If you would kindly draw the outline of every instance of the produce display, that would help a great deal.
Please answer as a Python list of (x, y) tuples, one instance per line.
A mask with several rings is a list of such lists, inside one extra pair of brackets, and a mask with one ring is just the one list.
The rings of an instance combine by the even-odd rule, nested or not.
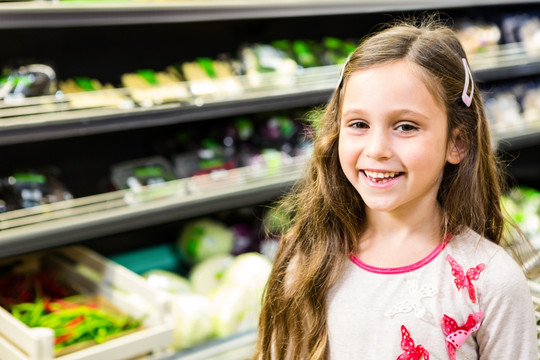
[(468, 54), (473, 55), (490, 51), (494, 51), (492, 45), (505, 44), (523, 44), (525, 49), (529, 54), (536, 55), (540, 54), (540, 46), (538, 40), (540, 33), (540, 15), (532, 13), (527, 14), (521, 13), (506, 14), (501, 17), (486, 20), (458, 19), (456, 22), (456, 28), (459, 38)]
[(298, 39), (294, 40), (283, 39), (272, 42), (271, 45), (274, 49), (278, 49), (286, 54), (288, 58), (292, 59), (303, 68), (339, 64), (344, 63), (350, 53), (354, 51), (357, 44), (357, 40), (345, 40), (332, 37), (326, 37), (319, 41)]
[(205, 128), (199, 128), (195, 134), (185, 133), (180, 134), (176, 139), (175, 155), (173, 157), (174, 168), (178, 177), (187, 177), (209, 173), (218, 170), (226, 170), (234, 168), (250, 166), (254, 169), (259, 168), (279, 167), (288, 158), (308, 154), (310, 144), (300, 123), (292, 118), (293, 114), (279, 113), (250, 118), (246, 117), (235, 118), (221, 125), (214, 126), (213, 131), (209, 133)]
[(513, 133), (522, 133), (530, 129), (537, 129), (540, 122), (540, 78), (536, 77), (525, 81), (517, 81), (498, 86), (487, 94), (485, 102), (488, 118), (494, 130), (497, 135), (509, 135)]
[[(531, 242), (535, 251), (540, 251), (540, 191), (536, 189), (526, 186), (520, 186), (512, 189), (509, 193), (502, 197), (501, 202), (504, 209), (507, 213), (523, 232)], [(533, 278), (529, 280), (537, 321), (538, 337), (540, 345), (540, 277), (538, 277), (538, 269), (529, 269)], [(535, 260), (529, 255), (525, 260)], [(537, 261), (532, 265), (538, 267)]]
[(101, 343), (113, 337), (130, 330), (137, 329), (141, 324), (141, 320), (133, 318), (129, 315), (123, 315), (114, 310), (106, 309), (99, 301), (80, 296), (61, 299), (39, 299), (34, 302), (11, 305), (10, 310), (13, 316), (30, 327), (47, 327), (54, 330), (55, 338), (55, 350), (60, 351), (70, 346), (85, 343)]
[(144, 107), (185, 98), (189, 96), (188, 90), (185, 84), (181, 83), (182, 77), (173, 67), (169, 67), (165, 72), (156, 72), (150, 69), (140, 70), (135, 73), (129, 73), (121, 75), (121, 82), (122, 86), (129, 89), (129, 93), (132, 99), (139, 105)]
[(519, 14), (512, 14), (504, 16), (501, 25), (502, 33), (505, 43), (512, 43), (516, 42), (523, 43), (525, 48), (528, 53), (538, 55), (540, 52), (540, 45), (538, 40), (540, 36), (540, 15), (533, 13), (525, 14), (521, 13)]
[(218, 337), (225, 337), (240, 331), (247, 330), (252, 330), (256, 327), (262, 301), (262, 297), (267, 280), (271, 270), (271, 262), (265, 257), (257, 253), (244, 253), (236, 257), (230, 267), (226, 268), (222, 276), (222, 280), (211, 297), (212, 303), (211, 313), (213, 326), (214, 335)]
[(301, 123), (293, 120), (294, 114), (277, 113), (250, 117), (244, 116), (230, 119), (213, 126), (210, 130), (203, 126), (186, 127), (171, 137), (162, 140), (158, 145), (158, 151), (164, 155), (130, 160), (111, 166), (111, 183), (114, 189), (130, 189), (136, 191), (147, 185), (155, 185), (176, 179), (193, 177), (243, 167), (251, 167), (253, 176), (270, 174), (294, 157), (308, 155), (310, 151), (310, 140), (307, 136), (307, 127), (303, 127)]
[(60, 181), (54, 171), (41, 171), (28, 170), (24, 171), (18, 171), (11, 174), (0, 179), (0, 212), (33, 207), (34, 206), (72, 199), (72, 195)]
[(182, 276), (170, 270), (156, 269), (145, 271), (142, 275), (151, 285), (155, 289), (164, 291), (172, 293), (181, 294), (188, 293), (192, 292), (192, 286), (189, 280)]
[[(488, 117), (496, 133), (503, 134), (521, 133), (533, 127), (537, 130), (540, 117), (540, 81), (538, 77), (531, 77), (526, 80), (513, 81), (504, 83), (498, 83), (496, 87), (491, 87), (485, 95), (485, 104)], [(497, 50), (490, 45), (504, 44), (513, 45), (522, 45), (526, 53), (531, 56), (538, 56), (540, 52), (539, 37), (540, 39), (540, 16), (536, 14), (525, 14), (519, 13), (506, 15), (488, 22), (463, 21), (458, 25), (460, 37), (469, 54), (483, 53)], [(505, 56), (520, 50), (518, 49), (510, 48), (506, 51)], [(496, 56), (489, 58), (494, 62), (498, 61)]]
[(29, 64), (16, 67), (5, 67), (0, 74), (0, 99), (7, 103), (15, 102), (27, 97), (50, 95), (54, 94), (57, 89), (57, 80), (55, 71), (51, 66), (44, 64)]
[(184, 259), (193, 264), (198, 263), (215, 255), (230, 253), (233, 249), (234, 241), (233, 233), (223, 223), (210, 219), (199, 219), (185, 225), (179, 235), (178, 242), (178, 248)]
[[(103, 80), (81, 76), (73, 78), (56, 79), (55, 69), (47, 65), (39, 64), (28, 64), (15, 69), (7, 67), (0, 76), (0, 100), (19, 99), (43, 95), (55, 95), (60, 103), (68, 102), (71, 107), (67, 109), (106, 107), (118, 108), (149, 107), (171, 102), (175, 103), (189, 101), (195, 97), (213, 96), (219, 98), (237, 96), (250, 88), (272, 85), (289, 85), (295, 82), (294, 76), (300, 69), (309, 67), (338, 64), (344, 62), (347, 56), (355, 47), (355, 40), (345, 40), (328, 37), (320, 40), (297, 40), (280, 39), (268, 44), (243, 44), (236, 50), (230, 49), (238, 55), (220, 54), (212, 57), (198, 57), (192, 60), (171, 64), (163, 69), (142, 69), (118, 75), (113, 84), (108, 80), (104, 85)], [(276, 76), (264, 79), (259, 75), (271, 72)], [(51, 109), (39, 108), (46, 112)], [(122, 89), (122, 91), (108, 91)], [(241, 78), (245, 76), (247, 80)]]
[(25, 273), (10, 272), (0, 276), (0, 305), (10, 312), (17, 319), (29, 327), (45, 327), (53, 329), (55, 338), (54, 347), (57, 356), (97, 343), (101, 343), (115, 336), (124, 334), (141, 326), (142, 319), (136, 319), (117, 310), (102, 297), (77, 294), (75, 290), (64, 282), (57, 271), (44, 269)]
[[(251, 43), (243, 44), (229, 53), (220, 54), (213, 57), (197, 57), (191, 60), (172, 64), (162, 69), (142, 69), (117, 75), (117, 79), (103, 84), (101, 80), (84, 77), (57, 79), (54, 68), (49, 65), (30, 63), (17, 67), (5, 66), (0, 79), (0, 99), (4, 100), (54, 94), (61, 100), (63, 94), (71, 95), (65, 98), (76, 108), (109, 107), (128, 108), (136, 106), (146, 107), (171, 102), (182, 102), (198, 96), (236, 96), (246, 91), (246, 87), (255, 87), (271, 85), (281, 85), (286, 86), (294, 83), (294, 76), (300, 69), (330, 65), (341, 64), (354, 49), (359, 39), (341, 39), (333, 37), (325, 37), (321, 39), (278, 39), (265, 43)], [(538, 15), (518, 13), (486, 20), (466, 19), (457, 19), (455, 29), (468, 54), (474, 54), (493, 50), (491, 45), (515, 43), (522, 43), (529, 54), (540, 54), (540, 47), (537, 40), (540, 35), (540, 19)], [(95, 90), (119, 89), (124, 88), (126, 92), (106, 92), (99, 94)], [(276, 75), (269, 79), (264, 79), (260, 76), (270, 72)], [(243, 75), (248, 82), (242, 80)]]
[(207, 297), (203, 295), (195, 293), (181, 293), (179, 294), (173, 294), (173, 314), (176, 325), (174, 331), (174, 337), (171, 346), (175, 351), (179, 351), (210, 341), (213, 337), (213, 329), (212, 318), (210, 314), (211, 308), (211, 300)]
[(8, 309), (12, 306), (33, 301), (46, 296), (50, 298), (64, 298), (74, 294), (74, 290), (64, 284), (59, 279), (59, 274), (55, 271), (45, 270), (38, 272), (19, 273), (11, 272), (9, 267), (4, 269), (0, 275), (0, 306)]
[(171, 167), (169, 162), (165, 159), (161, 157), (148, 157), (150, 158), (139, 159), (116, 164), (111, 169), (111, 180), (116, 189), (129, 189), (137, 191), (141, 189), (144, 186), (160, 184), (172, 180), (176, 178)]
[[(270, 261), (260, 253), (250, 252), (235, 256), (223, 254), (209, 257), (194, 266), (187, 276), (183, 277), (174, 272), (153, 270), (144, 275), (153, 288), (170, 292), (173, 300), (173, 312), (176, 322), (174, 341), (172, 345), (175, 350), (182, 350), (216, 338), (223, 338), (242, 331), (255, 329), (258, 319), (264, 288), (272, 266)], [(178, 282), (187, 285), (179, 287)]]
[(227, 252), (209, 257), (205, 260), (194, 265), (189, 274), (189, 279), (194, 292), (207, 296), (211, 295), (222, 281), (225, 271), (230, 268), (234, 261), (234, 256), (233, 256)]
[(459, 22), (456, 29), (458, 37), (463, 46), (463, 47), (467, 54), (472, 55), (488, 51), (489, 47), (500, 43), (502, 37), (500, 28), (497, 24), (493, 23), (482, 22), (466, 20)]
[[(311, 150), (311, 145), (307, 126), (297, 119), (303, 117), (304, 110), (286, 112), (268, 113), (256, 115), (227, 118), (209, 128), (199, 123), (187, 124), (176, 130), (151, 140), (154, 153), (142, 158), (127, 159), (112, 164), (102, 172), (92, 172), (87, 175), (88, 184), (95, 184), (94, 189), (84, 190), (86, 194), (94, 194), (117, 190), (131, 190), (134, 194), (143, 193), (125, 200), (131, 203), (149, 201), (172, 196), (180, 197), (190, 191), (203, 191), (209, 187), (215, 186), (213, 180), (224, 178), (231, 183), (236, 182), (234, 172), (229, 173), (222, 171), (250, 167), (249, 178), (259, 178), (276, 173), (296, 157), (308, 156)], [(68, 188), (64, 180), (64, 170), (53, 166), (41, 166), (36, 169), (5, 169), (5, 173), (0, 173), (0, 213), (8, 211), (49, 204), (78, 197), (77, 189)], [(176, 179), (191, 178), (215, 173), (219, 175), (210, 182), (206, 177), (199, 182), (195, 178), (189, 181), (190, 188), (178, 186), (171, 190), (163, 189), (160, 185)], [(238, 178), (238, 183), (247, 180)]]
[[(171, 297), (173, 314), (175, 321), (174, 339), (171, 346), (176, 352), (217, 339), (222, 339), (243, 331), (253, 331), (256, 327), (260, 311), (263, 293), (272, 265), (269, 254), (263, 255), (260, 251), (262, 233), (260, 227), (263, 222), (257, 221), (258, 217), (266, 218), (269, 211), (256, 215), (259, 208), (245, 208), (232, 211), (227, 211), (211, 217), (204, 217), (191, 220), (183, 224), (178, 230), (178, 237), (170, 243), (178, 256), (178, 265), (164, 264), (169, 270), (161, 268), (159, 262), (151, 260), (154, 268), (145, 270), (141, 275), (153, 289), (166, 293)], [(154, 247), (128, 252), (133, 255), (116, 254), (110, 258), (131, 269), (139, 271), (145, 268), (142, 263), (146, 263), (144, 253), (151, 257)]]
[(540, 192), (536, 189), (524, 186), (514, 188), (506, 195), (501, 199), (503, 207), (508, 214), (524, 233), (538, 251), (540, 251)]
[(201, 57), (192, 62), (188, 62), (172, 67), (178, 73), (182, 73), (184, 78), (189, 82), (189, 88), (192, 94), (197, 96), (202, 95), (220, 94), (221, 95), (232, 95), (241, 93), (243, 90), (241, 83), (235, 77), (235, 73), (229, 59), (222, 59), (214, 60), (205, 57)]
[(125, 96), (123, 96), (113, 91), (102, 91), (105, 90), (114, 90), (115, 88), (111, 83), (103, 84), (98, 80), (85, 77), (78, 77), (71, 79), (61, 80), (58, 85), (61, 92), (74, 108), (86, 108), (105, 107), (132, 108), (134, 105), (133, 100)]

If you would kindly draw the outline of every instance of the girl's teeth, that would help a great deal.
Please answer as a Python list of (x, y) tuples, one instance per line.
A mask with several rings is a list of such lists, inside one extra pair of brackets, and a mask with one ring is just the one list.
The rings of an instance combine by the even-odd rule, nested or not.
[(368, 177), (382, 179), (395, 177), (395, 176), (400, 173), (396, 172), (392, 172), (382, 173), (378, 172), (364, 171), (365, 173)]

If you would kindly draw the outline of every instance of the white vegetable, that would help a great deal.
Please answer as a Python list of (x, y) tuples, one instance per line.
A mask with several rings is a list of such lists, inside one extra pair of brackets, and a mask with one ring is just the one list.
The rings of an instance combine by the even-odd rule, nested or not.
[(225, 284), (217, 290), (211, 299), (211, 314), (214, 336), (219, 337), (226, 337), (241, 331), (256, 328), (258, 318), (260, 311), (260, 302), (255, 299), (247, 288), (238, 285), (230, 284)]
[(223, 273), (222, 284), (212, 297), (212, 319), (214, 330), (214, 335), (218, 337), (224, 337), (243, 330), (252, 329), (256, 327), (261, 308), (262, 296), (273, 264), (265, 257), (258, 253), (253, 252), (242, 254), (234, 258), (232, 265)]
[(223, 282), (229, 284), (234, 284), (258, 290), (262, 292), (266, 284), (272, 268), (272, 264), (270, 260), (261, 254), (254, 252), (249, 252), (236, 256), (232, 265), (227, 269), (223, 275)]
[(185, 278), (178, 274), (168, 271), (159, 269), (155, 269), (147, 272), (142, 275), (143, 277), (147, 279), (148, 283), (153, 289), (162, 290), (168, 292), (180, 294), (184, 293), (188, 293), (192, 292), (191, 285), (189, 281)]
[(210, 316), (211, 302), (207, 297), (199, 294), (179, 294), (173, 295), (173, 314), (176, 325), (174, 332), (173, 346), (176, 351), (191, 347), (206, 341), (212, 337), (212, 321)]
[(207, 218), (202, 218), (186, 224), (180, 233), (177, 240), (177, 246), (180, 253), (188, 262), (197, 263), (214, 255), (221, 254), (226, 254), (232, 251), (234, 243), (234, 234), (223, 223)]
[(232, 255), (215, 255), (195, 265), (192, 269), (189, 277), (193, 287), (194, 291), (200, 294), (208, 295), (214, 291), (220, 285), (224, 272), (233, 264), (234, 258)]

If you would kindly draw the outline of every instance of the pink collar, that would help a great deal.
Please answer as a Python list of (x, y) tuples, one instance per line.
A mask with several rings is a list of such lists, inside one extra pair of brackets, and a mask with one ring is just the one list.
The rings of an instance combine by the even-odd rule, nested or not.
[(440, 254), (452, 237), (451, 233), (447, 235), (444, 239), (431, 253), (421, 260), (413, 264), (401, 267), (391, 268), (382, 268), (371, 266), (363, 262), (351, 253), (350, 258), (356, 265), (365, 270), (373, 273), (382, 274), (397, 274), (409, 272), (416, 270), (427, 264)]

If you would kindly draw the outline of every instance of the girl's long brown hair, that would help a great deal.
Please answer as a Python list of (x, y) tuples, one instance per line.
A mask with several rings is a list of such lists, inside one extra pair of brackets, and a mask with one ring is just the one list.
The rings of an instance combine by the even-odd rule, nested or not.
[(463, 151), (463, 160), (457, 165), (447, 164), (438, 194), (438, 200), (443, 211), (442, 231), (457, 234), (464, 228), (470, 228), (497, 244), (502, 241), (504, 222), (499, 203), (502, 180), (493, 150), (481, 96), (476, 85), (471, 106), (467, 107), (461, 99), (465, 78), (465, 71), (462, 60), (466, 55), (454, 32), (434, 16), (418, 21), (400, 22), (362, 41), (345, 66), (342, 81), (323, 113), (314, 122), (314, 149), (304, 177), (280, 203), (280, 210), (286, 212), (291, 220), (281, 238), (272, 273), (268, 283), (260, 319), (256, 359), (325, 359), (327, 355), (326, 299), (330, 289), (341, 274), (350, 253), (358, 250), (358, 240), (365, 223), (364, 202), (346, 178), (340, 166), (338, 151), (342, 91), (349, 76), (353, 72), (393, 61), (403, 60), (417, 64), (422, 69), (419, 73), (432, 93), (446, 109), (448, 124), (448, 140), (451, 134), (458, 133), (456, 145)]

